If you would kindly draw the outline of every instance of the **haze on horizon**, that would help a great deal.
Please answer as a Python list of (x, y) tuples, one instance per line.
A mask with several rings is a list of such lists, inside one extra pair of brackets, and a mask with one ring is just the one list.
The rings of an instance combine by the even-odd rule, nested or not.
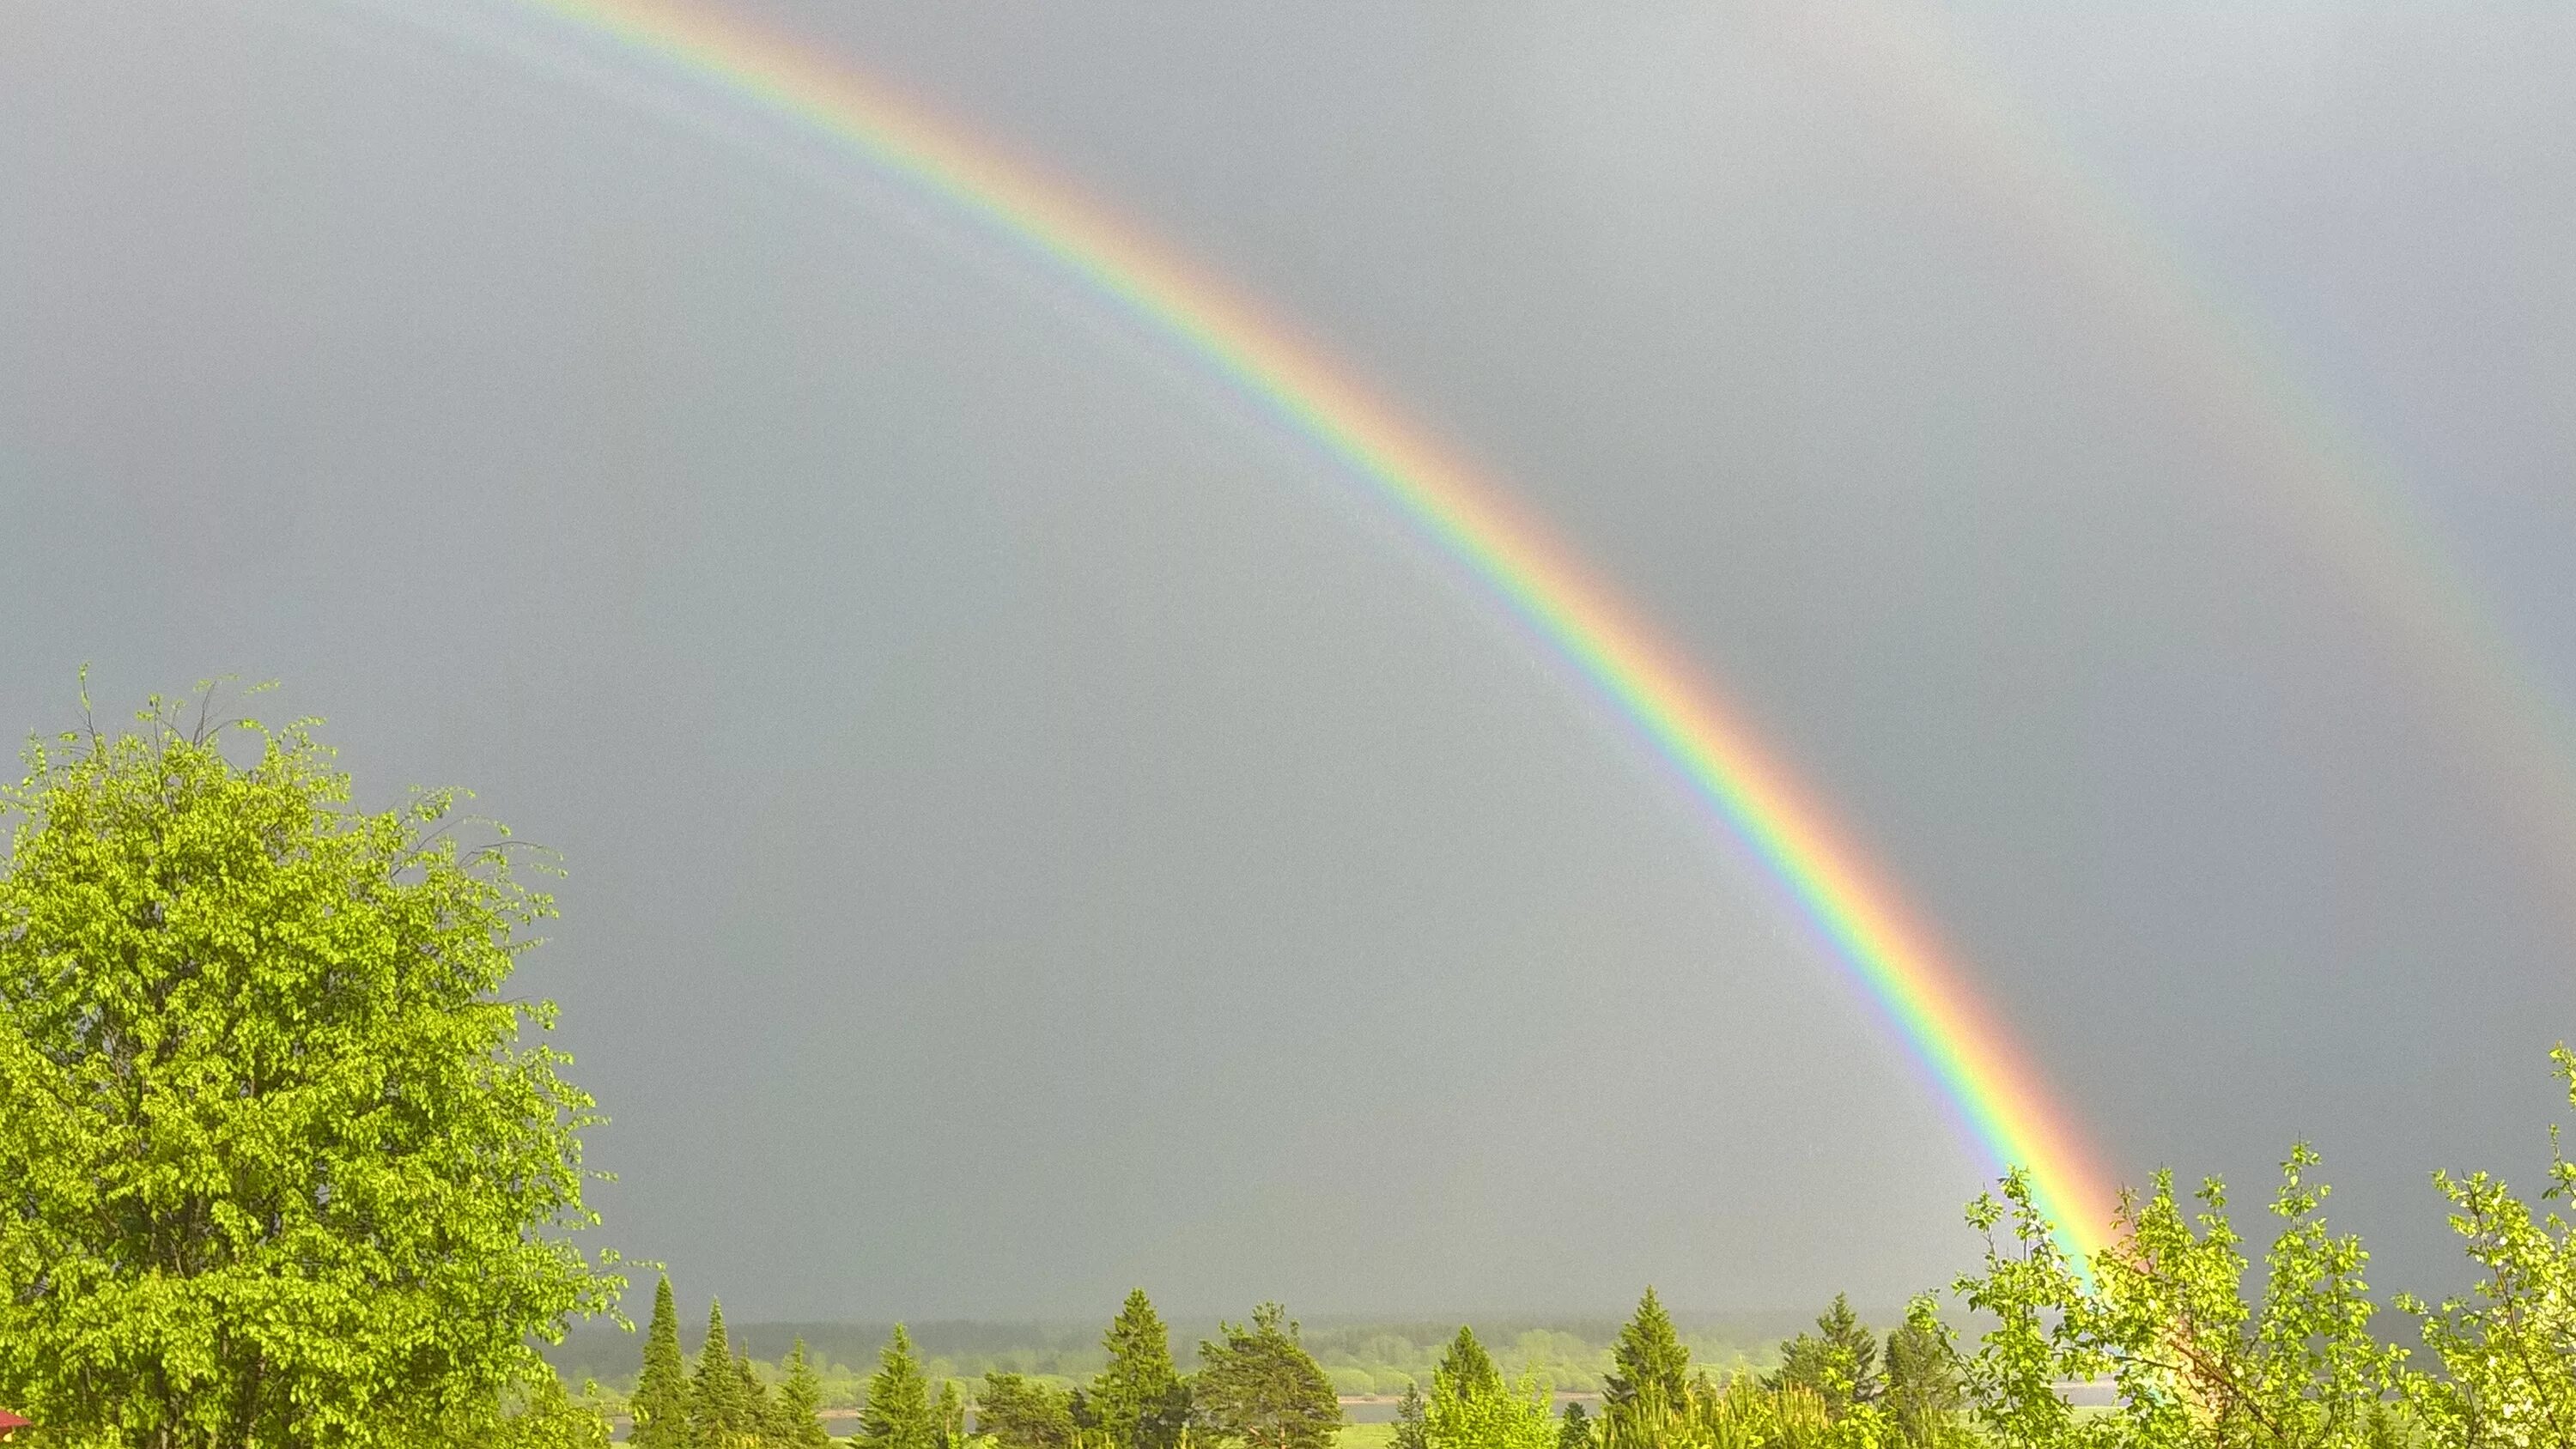
[[(1703, 1313), (1899, 1300), (1973, 1255), (1958, 1209), (1984, 1171), (1887, 1030), (1625, 729), (1341, 478), (1023, 261), (794, 132), (489, 5), (427, 30), (369, 3), (0, 5), (0, 725), (62, 727), (84, 662), (103, 713), (217, 673), (284, 681), (276, 713), (320, 712), (371, 800), (446, 781), (567, 859), (563, 921), (525, 967), (605, 1109), (601, 1234), (748, 1320), (1098, 1319), (1137, 1283), (1186, 1319), (1278, 1297), (1306, 1316), (1620, 1310), (1646, 1282)], [(2544, 1051), (2570, 1031), (2566, 862), (2478, 759), (2360, 590), (2018, 217), (1985, 204), (1927, 124), (1818, 70), (1799, 9), (1071, 6), (1000, 10), (724, 0), (935, 103), (1259, 296), (1512, 486), (1721, 684), (1946, 936), (2115, 1170), (2225, 1173), (2252, 1203), (2292, 1137), (2313, 1139), (2384, 1288), (2443, 1285), (2454, 1259), (2425, 1173), (2470, 1164), (2533, 1178), (2552, 1101)], [(2557, 701), (2576, 701), (2576, 274), (2566, 267), (2576, 18), (2530, 10), (2141, 5), (2116, 18), (1972, 3), (1939, 12), (1953, 39), (2380, 460)]]

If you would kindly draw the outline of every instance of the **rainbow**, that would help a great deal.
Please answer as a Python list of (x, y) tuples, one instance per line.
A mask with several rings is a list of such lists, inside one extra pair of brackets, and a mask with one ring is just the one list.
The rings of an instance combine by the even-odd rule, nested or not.
[(1997, 221), (2067, 294), (2085, 298), (2097, 333), (2118, 339), (2125, 361), (2146, 371), (2163, 404), (2231, 459), (2230, 476), (2251, 485), (2224, 501), (2237, 517), (2307, 555), (2373, 618), (2383, 651), (2415, 677), (2405, 707), (2436, 722), (2498, 813), (2521, 824), (2535, 881), (2558, 903), (2565, 926), (2576, 922), (2576, 720), (2528, 649), (2493, 608), (2455, 547), (2415, 501), (2395, 467), (2288, 367), (2284, 346), (2056, 137), (1959, 39), (1936, 5), (1917, 0), (1796, 0), (1746, 11), (1770, 19), (1769, 40), (1808, 63), (1800, 73), (1835, 81), (1840, 104), (1881, 117), (1880, 135), (1896, 146), (1911, 144), (1958, 202)]
[(1681, 772), (1707, 808), (1758, 856), (1840, 961), (1876, 1001), (1994, 1166), (2020, 1165), (2068, 1248), (2089, 1256), (2110, 1224), (2112, 1196), (2066, 1115), (1951, 960), (1854, 843), (1684, 660), (1511, 498), (1405, 420), (1284, 326), (1119, 219), (900, 97), (791, 41), (671, 0), (528, 0), (524, 3), (816, 131), (876, 170), (1013, 240), (1213, 368), (1227, 384), (1339, 461), (1554, 647)]

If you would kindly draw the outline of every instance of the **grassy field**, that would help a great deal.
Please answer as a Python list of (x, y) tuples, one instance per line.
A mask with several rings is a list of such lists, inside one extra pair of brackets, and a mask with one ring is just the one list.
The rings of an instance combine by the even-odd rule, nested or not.
[(1391, 1443), (1395, 1424), (1390, 1422), (1367, 1424), (1346, 1424), (1340, 1432), (1336, 1449), (1385, 1449)]

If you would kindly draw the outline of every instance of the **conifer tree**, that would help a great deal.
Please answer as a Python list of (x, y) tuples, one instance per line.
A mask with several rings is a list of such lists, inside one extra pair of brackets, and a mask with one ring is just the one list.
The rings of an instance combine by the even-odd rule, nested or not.
[(784, 1365), (782, 1382), (776, 1396), (771, 1437), (778, 1449), (824, 1449), (831, 1441), (820, 1420), (822, 1390), (820, 1377), (810, 1362), (803, 1339), (795, 1339)]
[(940, 1449), (959, 1449), (965, 1442), (966, 1413), (963, 1399), (954, 1379), (944, 1379), (932, 1410), (935, 1440)]
[(938, 1449), (937, 1432), (923, 1371), (906, 1328), (897, 1323), (880, 1355), (880, 1366), (870, 1379), (854, 1442), (863, 1449)]
[(1646, 1290), (1635, 1313), (1612, 1348), (1614, 1367), (1605, 1385), (1606, 1406), (1613, 1410), (1651, 1404), (1655, 1413), (1680, 1412), (1687, 1403), (1689, 1355), (1651, 1285)]
[(1568, 1401), (1558, 1430), (1558, 1449), (1596, 1449), (1592, 1425), (1581, 1401)]
[(988, 1370), (976, 1395), (974, 1411), (977, 1436), (989, 1436), (998, 1449), (1073, 1449), (1077, 1441), (1077, 1422), (1074, 1412), (1074, 1394), (1008, 1371)]
[(1518, 1386), (1507, 1386), (1493, 1360), (1468, 1328), (1462, 1327), (1434, 1373), (1424, 1430), (1427, 1449), (1556, 1449), (1560, 1433), (1551, 1420), (1545, 1388), (1534, 1376), (1526, 1376)]
[(711, 1300), (709, 1323), (698, 1357), (690, 1392), (690, 1416), (694, 1428), (697, 1449), (728, 1449), (744, 1428), (739, 1383), (719, 1301)]
[(1781, 1367), (1765, 1379), (1769, 1387), (1803, 1386), (1822, 1398), (1830, 1415), (1838, 1420), (1854, 1406), (1874, 1403), (1880, 1394), (1876, 1338), (1858, 1322), (1844, 1295), (1838, 1294), (1827, 1311), (1816, 1320), (1816, 1334), (1803, 1333), (1780, 1344)]
[(1479, 1398), (1501, 1389), (1504, 1383), (1499, 1369), (1468, 1326), (1462, 1325), (1434, 1373), (1434, 1393), (1444, 1385), (1461, 1399)]
[(1426, 1420), (1426, 1405), (1418, 1383), (1408, 1379), (1406, 1390), (1397, 1407), (1389, 1449), (1427, 1449)]
[(767, 1446), (774, 1423), (775, 1408), (769, 1388), (756, 1372), (746, 1352), (736, 1359), (738, 1389), (736, 1434), (745, 1442)]
[(1143, 1289), (1133, 1289), (1102, 1339), (1110, 1361), (1095, 1379), (1084, 1406), (1106, 1440), (1106, 1449), (1173, 1449), (1189, 1419), (1190, 1394), (1173, 1365), (1166, 1328)]
[(1248, 1449), (1329, 1449), (1345, 1420), (1328, 1376), (1304, 1349), (1297, 1324), (1286, 1320), (1279, 1303), (1257, 1305), (1251, 1326), (1221, 1324), (1222, 1341), (1202, 1341), (1195, 1394), (1201, 1423), (1216, 1437), (1240, 1442)]
[(1940, 1449), (1965, 1439), (1961, 1423), (1967, 1400), (1957, 1354), (1947, 1332), (1939, 1322), (1930, 1299), (1919, 1299), (1909, 1307), (1907, 1321), (1888, 1335), (1885, 1350), (1886, 1381), (1882, 1401), (1908, 1449)]
[(1851, 1375), (1850, 1402), (1857, 1404), (1872, 1403), (1880, 1396), (1881, 1382), (1878, 1360), (1879, 1349), (1875, 1335), (1860, 1323), (1850, 1307), (1844, 1294), (1838, 1293), (1826, 1313), (1817, 1320), (1820, 1336), (1837, 1347), (1840, 1357), (1849, 1362)]
[(667, 1274), (658, 1283), (643, 1352), (643, 1367), (629, 1405), (635, 1422), (628, 1442), (638, 1449), (693, 1449), (687, 1371), (678, 1342), (674, 1298)]

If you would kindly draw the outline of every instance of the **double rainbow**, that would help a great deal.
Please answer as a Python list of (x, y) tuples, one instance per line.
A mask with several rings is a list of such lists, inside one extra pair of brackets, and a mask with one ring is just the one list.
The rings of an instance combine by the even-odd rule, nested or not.
[(1505, 494), (1405, 422), (1342, 370), (1253, 307), (1119, 219), (812, 51), (702, 9), (665, 0), (530, 0), (526, 3), (814, 130), (868, 165), (1014, 241), (1211, 366), (1228, 384), (1333, 457), (1470, 572), (1563, 656), (1677, 768), (1712, 812), (1761, 859), (1840, 961), (1873, 996), (1994, 1165), (2021, 1165), (2070, 1248), (2089, 1253), (2109, 1223), (2111, 1198), (2065, 1116), (1954, 966), (1852, 843), (1684, 660)]

